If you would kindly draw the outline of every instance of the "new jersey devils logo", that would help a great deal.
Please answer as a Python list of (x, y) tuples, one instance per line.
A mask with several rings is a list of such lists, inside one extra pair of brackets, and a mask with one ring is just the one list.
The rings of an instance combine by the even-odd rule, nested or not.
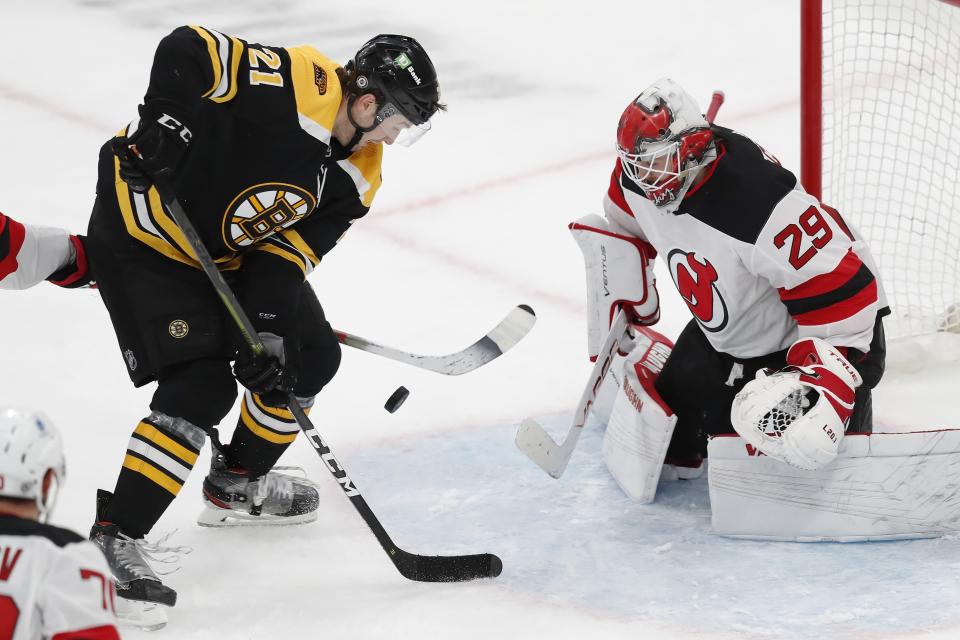
[(715, 332), (722, 330), (728, 322), (728, 311), (716, 285), (718, 274), (715, 267), (706, 259), (700, 259), (694, 252), (689, 253), (676, 249), (668, 254), (668, 263), (671, 275), (680, 294), (700, 324), (706, 331)]

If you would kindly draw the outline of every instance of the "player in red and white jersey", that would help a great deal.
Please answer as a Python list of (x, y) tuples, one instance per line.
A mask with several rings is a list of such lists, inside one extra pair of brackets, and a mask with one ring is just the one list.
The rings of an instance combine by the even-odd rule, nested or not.
[(60, 436), (50, 421), (40, 414), (4, 408), (0, 413), (0, 640), (116, 640), (120, 637), (115, 625), (115, 591), (109, 568), (100, 549), (91, 542), (71, 531), (46, 524), (46, 519), (52, 509), (57, 485), (64, 479), (64, 460)]
[[(795, 176), (749, 138), (708, 122), (694, 100), (673, 81), (665, 78), (653, 84), (628, 105), (620, 120), (617, 135), (618, 157), (604, 202), (604, 217), (588, 216), (570, 225), (588, 261), (588, 286), (594, 289), (590, 328), (591, 356), (595, 353), (617, 306), (623, 306), (639, 324), (653, 324), (660, 316), (652, 270), (653, 258), (659, 254), (693, 317), (679, 337), (655, 387), (678, 418), (666, 457), (696, 463), (706, 452), (706, 435), (737, 431), (764, 443), (763, 451), (806, 469), (821, 466), (832, 459), (844, 431), (871, 429), (870, 390), (881, 378), (885, 351), (881, 318), (889, 312), (877, 271), (865, 241), (840, 213), (805, 192)], [(759, 382), (735, 400), (758, 372), (770, 378), (760, 400), (769, 404), (761, 418), (791, 396), (797, 405), (794, 428), (739, 424), (735, 409)], [(602, 268), (591, 285), (590, 254), (603, 245)], [(609, 290), (624, 281), (622, 291)]]

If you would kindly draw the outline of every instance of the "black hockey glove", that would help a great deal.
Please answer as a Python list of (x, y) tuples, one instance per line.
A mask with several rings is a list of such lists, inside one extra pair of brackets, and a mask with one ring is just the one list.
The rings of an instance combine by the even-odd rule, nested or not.
[(129, 137), (117, 136), (112, 141), (112, 147), (119, 160), (119, 174), (122, 180), (127, 183), (132, 190), (138, 193), (146, 193), (154, 182), (155, 177), (170, 181), (183, 160), (192, 139), (192, 132), (181, 120), (163, 111), (155, 112), (142, 104), (139, 110), (141, 117), (139, 128)]
[(260, 394), (269, 406), (284, 406), (287, 394), (294, 388), (296, 377), (293, 372), (285, 368), (284, 339), (272, 333), (258, 333), (266, 351), (255, 356), (245, 344), (238, 352), (233, 369), (235, 378), (246, 388), (255, 393)]

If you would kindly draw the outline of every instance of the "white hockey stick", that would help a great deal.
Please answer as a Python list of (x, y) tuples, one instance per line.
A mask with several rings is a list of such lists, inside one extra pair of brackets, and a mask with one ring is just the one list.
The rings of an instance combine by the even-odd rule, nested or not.
[(536, 322), (536, 317), (532, 308), (527, 305), (518, 305), (493, 329), (472, 345), (458, 352), (437, 356), (415, 354), (378, 344), (364, 338), (334, 329), (340, 343), (420, 368), (447, 375), (460, 375), (476, 369), (498, 357), (518, 343), (529, 332)]
[(556, 443), (537, 421), (529, 418), (523, 421), (517, 433), (516, 446), (529, 458), (552, 477), (558, 478), (563, 474), (579, 438), (598, 390), (604, 378), (624, 336), (628, 325), (627, 315), (620, 309), (601, 348), (586, 387), (582, 394), (574, 414), (574, 421), (561, 445)]

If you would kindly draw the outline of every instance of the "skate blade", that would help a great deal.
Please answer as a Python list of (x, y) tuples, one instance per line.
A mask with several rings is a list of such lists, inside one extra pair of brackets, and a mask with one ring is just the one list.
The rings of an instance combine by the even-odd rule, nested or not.
[(305, 524), (313, 522), (317, 519), (318, 515), (317, 511), (295, 516), (279, 516), (267, 515), (255, 516), (245, 513), (206, 506), (199, 515), (197, 521), (198, 525), (206, 527), (215, 527), (219, 528), (245, 526), (284, 526)]
[(117, 597), (116, 602), (116, 613), (118, 621), (123, 625), (147, 631), (153, 631), (161, 629), (167, 625), (168, 619), (166, 606), (157, 603), (127, 599)]

